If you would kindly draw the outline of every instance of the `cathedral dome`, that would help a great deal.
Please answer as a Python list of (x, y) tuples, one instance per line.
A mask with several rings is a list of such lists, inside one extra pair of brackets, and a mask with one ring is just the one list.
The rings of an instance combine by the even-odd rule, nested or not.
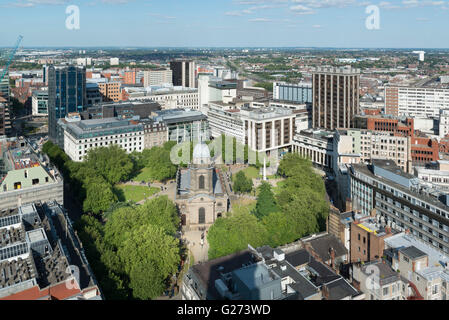
[(209, 163), (210, 161), (210, 151), (207, 145), (206, 144), (201, 142), (201, 143), (196, 144), (193, 151), (193, 162), (194, 164), (198, 164)]

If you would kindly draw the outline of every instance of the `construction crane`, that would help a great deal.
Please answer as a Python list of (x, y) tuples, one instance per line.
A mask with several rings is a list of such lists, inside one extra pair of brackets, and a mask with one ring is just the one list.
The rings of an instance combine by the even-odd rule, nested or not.
[(9, 59), (0, 77), (0, 82), (1, 82), (8, 71), (10, 65), (16, 53), (23, 38), (23, 36), (19, 35), (19, 36), (14, 47), (13, 46), (13, 50), (11, 53), (9, 57)]

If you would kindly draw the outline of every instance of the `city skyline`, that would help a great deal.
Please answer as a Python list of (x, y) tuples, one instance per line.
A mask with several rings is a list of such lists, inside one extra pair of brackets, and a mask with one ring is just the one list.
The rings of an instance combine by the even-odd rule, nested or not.
[[(309, 0), (264, 0), (242, 1), (232, 0), (219, 2), (202, 0), (186, 1), (101, 0), (97, 1), (35, 0), (2, 0), (0, 17), (12, 32), (1, 31), (0, 46), (11, 47), (19, 33), (24, 35), (23, 47), (229, 47), (281, 47), (358, 48), (447, 48), (444, 41), (449, 11), (449, 1), (399, 0), (386, 1), (330, 0), (323, 1)], [(80, 11), (80, 30), (70, 30), (66, 28), (66, 8), (70, 5), (77, 5)], [(370, 5), (378, 6), (380, 12), (379, 29), (367, 29), (366, 20), (371, 15), (364, 10)]]

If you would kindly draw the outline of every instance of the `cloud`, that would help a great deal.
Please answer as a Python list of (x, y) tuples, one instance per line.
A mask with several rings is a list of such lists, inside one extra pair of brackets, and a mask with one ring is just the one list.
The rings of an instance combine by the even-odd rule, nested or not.
[(250, 22), (273, 22), (273, 20), (272, 19), (264, 18), (254, 18), (252, 19), (247, 20)]
[(316, 25), (312, 25), (313, 28), (318, 28), (316, 29), (321, 28), (322, 28), (322, 26), (317, 24)]
[(176, 19), (176, 17), (172, 16), (163, 15), (159, 13), (148, 13), (148, 15), (156, 17), (160, 17), (161, 18), (170, 20), (172, 19)]

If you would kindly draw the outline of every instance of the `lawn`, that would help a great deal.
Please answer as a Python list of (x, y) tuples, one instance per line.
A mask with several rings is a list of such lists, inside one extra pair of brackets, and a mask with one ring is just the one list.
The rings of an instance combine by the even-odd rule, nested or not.
[(124, 202), (130, 201), (134, 202), (138, 202), (160, 191), (160, 188), (143, 186), (120, 185), (117, 185), (115, 188), (119, 201)]
[(237, 214), (247, 212), (249, 213), (255, 208), (256, 204), (256, 200), (244, 199), (240, 199), (238, 200), (233, 202), (232, 205), (232, 209), (230, 213), (228, 213), (228, 217), (229, 216), (233, 214)]
[[(254, 179), (261, 177), (259, 174), (259, 169), (258, 169), (254, 167), (250, 166), (242, 170), (245, 174), (247, 178)], [(232, 177), (233, 181), (234, 181), (236, 173), (234, 173)]]
[(148, 168), (143, 168), (137, 176), (132, 179), (132, 181), (140, 182), (143, 181), (148, 182), (152, 182), (152, 180), (150, 177), (150, 169)]

